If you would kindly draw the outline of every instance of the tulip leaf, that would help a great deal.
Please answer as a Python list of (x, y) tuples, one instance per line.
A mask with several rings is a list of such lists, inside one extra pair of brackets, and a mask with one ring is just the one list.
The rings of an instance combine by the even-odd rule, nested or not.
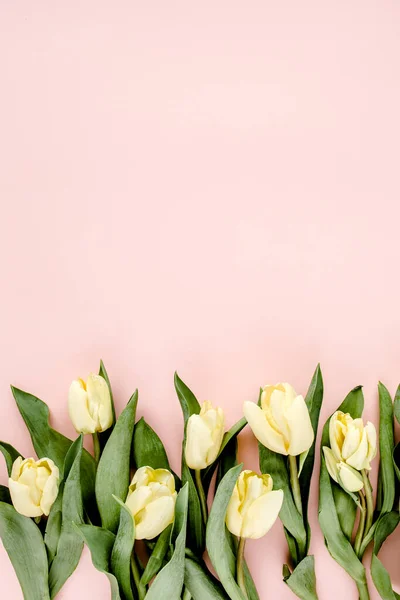
[(81, 486), (80, 482), (81, 472), (81, 463), (83, 440), (82, 434), (71, 446), (65, 459), (64, 474), (65, 481), (62, 492), (62, 510), (61, 529), (55, 556), (51, 565), (49, 574), (50, 598), (54, 598), (61, 588), (77, 567), (83, 548), (83, 543), (81, 537), (72, 523), (83, 524), (83, 510)]
[(392, 586), (389, 574), (377, 556), (383, 543), (389, 535), (393, 532), (400, 522), (400, 516), (398, 512), (392, 511), (393, 512), (386, 513), (381, 517), (377, 525), (374, 536), (374, 545), (373, 554), (371, 562), (371, 573), (375, 586), (383, 600), (396, 600), (396, 595), (392, 588)]
[(135, 526), (133, 518), (130, 512), (123, 502), (114, 496), (114, 500), (120, 504), (121, 508), (119, 525), (111, 555), (111, 571), (117, 579), (119, 584), (122, 596), (127, 600), (134, 600), (131, 585), (131, 557), (133, 549), (135, 536)]
[(316, 587), (315, 564), (313, 556), (309, 555), (304, 558), (296, 567), (289, 577), (285, 578), (285, 582), (298, 598), (302, 600), (318, 600), (318, 597)]
[(248, 598), (248, 600), (260, 600), (255, 584), (249, 569), (246, 562), (244, 562), (243, 569), (244, 569), (244, 573), (245, 585)]
[(232, 550), (228, 541), (225, 521), (227, 508), (235, 485), (243, 465), (242, 464), (232, 467), (222, 480), (217, 490), (208, 520), (206, 536), (206, 543), (209, 556), (211, 561), (226, 592), (232, 600), (245, 600), (243, 593), (235, 581), (234, 572), (234, 563), (235, 561)]
[(97, 503), (103, 527), (115, 532), (118, 528), (120, 513), (120, 506), (113, 500), (113, 495), (123, 499), (127, 497), (130, 475), (130, 458), (132, 441), (138, 397), (138, 392), (136, 391), (119, 417), (111, 435), (103, 451), (98, 465), (95, 488)]
[(3, 485), (0, 485), (0, 502), (4, 502), (8, 504), (12, 504), (9, 488)]
[(189, 558), (185, 558), (185, 577), (184, 579), (185, 585), (194, 600), (228, 600), (228, 597), (220, 584), (212, 575), (205, 570), (201, 564)]
[(396, 391), (394, 401), (394, 407), (393, 405), (394, 411), (394, 415), (398, 423), (400, 424), (400, 385), (399, 385)]
[(380, 460), (379, 471), (379, 479), (378, 486), (380, 490), (380, 514), (389, 512), (392, 510), (395, 498), (395, 475), (393, 462), (394, 440), (393, 411), (393, 406), (391, 397), (386, 387), (380, 381), (378, 385), (379, 395), (379, 412), (380, 416), (379, 433)]
[(341, 528), (344, 534), (349, 541), (351, 541), (353, 531), (357, 514), (357, 504), (354, 502), (349, 502), (348, 495), (343, 489), (343, 488), (337, 485), (331, 479), (331, 484), (333, 493), (334, 501)]
[(146, 600), (158, 600), (161, 598), (168, 598), (168, 600), (180, 600), (184, 582), (185, 564), (185, 547), (187, 526), (188, 506), (188, 487), (186, 483), (179, 493), (176, 501), (175, 512), (175, 520), (171, 537), (174, 543), (174, 551), (171, 559), (157, 575), (146, 596)]
[[(364, 567), (357, 557), (351, 544), (343, 531), (339, 520), (331, 480), (323, 456), (322, 446), (329, 446), (329, 423), (330, 419), (328, 419), (324, 427), (322, 436), (321, 447), (320, 487), (319, 510), (319, 522), (324, 535), (326, 545), (331, 555), (347, 572), (356, 582), (361, 598), (366, 598), (367, 581)], [(361, 387), (359, 386), (351, 391), (338, 409), (344, 412), (349, 412), (353, 418), (361, 417), (364, 403)], [(351, 502), (353, 501), (348, 497)]]
[(400, 482), (400, 443), (398, 443), (395, 447), (393, 453), (393, 463), (396, 476), (399, 482)]
[(149, 466), (155, 469), (162, 468), (170, 470), (170, 466), (165, 449), (159, 437), (153, 429), (147, 423), (143, 417), (136, 423), (133, 438), (133, 452), (134, 462), (137, 468), (145, 466)]
[[(30, 394), (16, 388), (12, 386), (12, 392), (16, 401), (19, 410), (30, 433), (34, 448), (39, 458), (47, 457), (53, 460), (60, 470), (60, 478), (63, 474), (62, 471), (65, 457), (73, 441), (69, 439), (49, 426), (49, 410), (47, 404), (38, 398)], [(81, 468), (82, 470), (82, 492), (84, 501), (90, 503), (94, 494), (94, 484), (96, 468), (95, 462), (92, 456), (84, 449), (82, 456)]]
[(175, 371), (174, 380), (175, 387), (182, 410), (184, 418), (185, 427), (188, 420), (191, 415), (195, 414), (199, 414), (201, 409), (200, 405), (193, 393), (179, 377)]
[(147, 585), (159, 571), (162, 567), (169, 548), (172, 526), (171, 525), (165, 529), (159, 536), (151, 554), (143, 574), (141, 578), (141, 582), (143, 585)]
[(0, 451), (3, 455), (5, 459), (8, 473), (9, 477), (11, 476), (12, 467), (14, 462), (18, 457), (22, 456), (12, 445), (5, 442), (0, 441)]
[(98, 433), (101, 449), (104, 448), (110, 436), (115, 425), (116, 419), (116, 414), (111, 385), (109, 377), (104, 364), (102, 360), (100, 362), (99, 375), (104, 378), (108, 386), (110, 394), (112, 412), (113, 418), (113, 422), (112, 426), (103, 432)]
[(0, 537), (16, 572), (25, 600), (49, 600), (48, 573), (48, 564), (46, 552), (41, 532), (33, 520), (18, 513), (11, 504), (0, 502)]
[(110, 571), (110, 562), (112, 550), (115, 542), (115, 535), (106, 529), (90, 525), (76, 525), (77, 528), (86, 544), (91, 552), (92, 562), (96, 569), (107, 576), (109, 580), (111, 589), (111, 600), (122, 600), (119, 592), (119, 588), (117, 579)]

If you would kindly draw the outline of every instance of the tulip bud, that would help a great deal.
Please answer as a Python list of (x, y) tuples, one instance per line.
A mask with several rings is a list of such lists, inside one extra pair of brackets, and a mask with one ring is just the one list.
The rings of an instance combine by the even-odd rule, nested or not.
[(331, 449), (325, 446), (323, 449), (326, 467), (331, 477), (335, 482), (340, 484), (343, 488), (349, 492), (358, 492), (364, 487), (363, 479), (359, 472), (344, 462), (337, 462), (336, 458)]
[(187, 464), (191, 469), (198, 470), (204, 469), (213, 463), (216, 459), (219, 453), (224, 435), (225, 419), (222, 408), (213, 408), (211, 402), (204, 402), (199, 415), (191, 415), (187, 423), (186, 435), (185, 458)]
[(134, 476), (130, 485), (128, 495), (126, 501), (126, 505), (132, 514), (135, 522), (135, 538), (139, 540), (142, 539), (152, 539), (159, 535), (165, 528), (173, 522), (174, 518), (175, 505), (177, 494), (175, 490), (175, 481), (173, 475), (167, 469), (155, 469), (145, 466), (138, 469)]
[(370, 421), (364, 426), (362, 418), (353, 419), (350, 414), (337, 411), (332, 415), (329, 425), (329, 429), (330, 445), (337, 462), (343, 462), (357, 470), (365, 469), (370, 470), (371, 468), (370, 462), (375, 457), (377, 449), (377, 439), (375, 427)]
[(113, 415), (111, 399), (109, 388), (105, 379), (99, 375), (90, 374), (86, 382), (81, 379), (75, 380), (71, 383), (69, 393), (68, 404), (69, 414), (72, 422), (77, 432), (87, 434), (89, 433), (102, 432), (112, 426), (113, 422)]
[(273, 481), (271, 476), (267, 474), (259, 475), (249, 470), (243, 470), (237, 481), (227, 508), (226, 519), (226, 523), (227, 527), (231, 533), (239, 537), (257, 539), (265, 535), (273, 525), (279, 514), (283, 501), (284, 495), (282, 490), (277, 490), (273, 491)]
[(245, 416), (255, 436), (260, 443), (274, 452), (285, 455), (297, 456), (310, 448), (314, 439), (314, 433), (306, 403), (301, 395), (297, 395), (292, 386), (286, 383), (280, 383), (274, 386), (270, 385), (264, 386), (261, 398), (261, 407), (252, 402), (245, 402), (243, 408)]
[(14, 461), (9, 482), (9, 488), (12, 501), (15, 509), (21, 514), (27, 517), (39, 517), (43, 515), (48, 516), (51, 508), (58, 495), (59, 475), (59, 469), (50, 458), (42, 458), (36, 462), (32, 457), (24, 460), (20, 456)]

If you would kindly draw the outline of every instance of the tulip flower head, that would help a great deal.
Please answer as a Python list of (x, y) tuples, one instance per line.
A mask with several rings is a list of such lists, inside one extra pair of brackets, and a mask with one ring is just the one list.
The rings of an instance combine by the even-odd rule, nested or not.
[(314, 441), (314, 433), (306, 403), (302, 395), (298, 395), (289, 383), (279, 383), (274, 386), (269, 384), (263, 388), (260, 406), (252, 402), (245, 402), (243, 408), (245, 416), (255, 436), (260, 443), (274, 452), (284, 455), (296, 456), (308, 450)]
[(210, 402), (204, 402), (202, 406), (199, 414), (192, 415), (188, 418), (186, 433), (185, 458), (187, 464), (191, 469), (198, 470), (205, 469), (215, 461), (219, 453), (224, 435), (225, 425), (224, 411), (220, 408), (214, 408)]
[(77, 432), (85, 434), (98, 432), (102, 432), (112, 426), (113, 422), (113, 415), (110, 391), (106, 381), (101, 375), (90, 374), (86, 381), (79, 379), (72, 382), (69, 390), (68, 407), (71, 420)]
[(227, 508), (226, 519), (226, 525), (230, 532), (241, 538), (247, 538), (256, 539), (260, 538), (266, 534), (275, 522), (282, 506), (284, 495), (282, 490), (273, 490), (273, 481), (271, 476), (267, 474), (259, 475), (252, 471), (248, 470), (243, 470), (237, 481)]
[(171, 472), (165, 469), (154, 469), (148, 466), (145, 466), (138, 469), (134, 476), (130, 485), (128, 495), (126, 501), (126, 505), (130, 511), (135, 521), (135, 538), (139, 540), (142, 539), (152, 539), (159, 535), (165, 528), (173, 522), (177, 494), (175, 490), (175, 481)]
[(16, 511), (27, 517), (39, 517), (43, 515), (48, 516), (51, 508), (58, 495), (59, 483), (59, 469), (50, 458), (43, 458), (37, 461), (32, 458), (23, 459), (19, 457), (14, 461), (9, 482), (9, 488), (12, 502)]

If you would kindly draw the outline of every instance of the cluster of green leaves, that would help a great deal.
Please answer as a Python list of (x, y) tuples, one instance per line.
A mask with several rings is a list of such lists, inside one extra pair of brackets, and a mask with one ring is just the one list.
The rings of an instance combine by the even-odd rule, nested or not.
[(293, 570), (287, 565), (283, 565), (283, 576), (285, 582), (297, 596), (303, 600), (317, 600), (316, 582), (313, 556), (308, 555), (311, 536), (311, 532), (307, 516), (310, 486), (315, 456), (315, 447), (319, 416), (323, 398), (323, 380), (319, 364), (314, 373), (305, 399), (314, 431), (314, 442), (308, 452), (300, 456), (299, 463), (299, 481), (301, 493), (302, 509), (302, 515), (296, 507), (291, 487), (287, 457), (276, 453), (259, 444), (260, 469), (262, 473), (268, 473), (272, 476), (275, 488), (284, 490), (284, 500), (280, 515), (289, 549)]

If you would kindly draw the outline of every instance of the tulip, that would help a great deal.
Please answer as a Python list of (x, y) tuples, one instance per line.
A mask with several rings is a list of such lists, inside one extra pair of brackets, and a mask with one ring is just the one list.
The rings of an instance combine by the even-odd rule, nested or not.
[(342, 462), (359, 471), (364, 469), (371, 470), (371, 460), (375, 457), (377, 449), (377, 439), (375, 427), (370, 421), (364, 426), (362, 418), (353, 419), (350, 414), (337, 411), (332, 415), (329, 425), (329, 433), (331, 449), (338, 463)]
[(15, 509), (21, 514), (27, 517), (39, 517), (43, 515), (48, 516), (51, 508), (58, 495), (59, 479), (59, 469), (50, 458), (43, 458), (37, 461), (32, 458), (23, 459), (22, 457), (18, 457), (14, 462), (9, 480), (9, 488), (12, 501)]
[(225, 419), (222, 408), (213, 408), (211, 402), (204, 402), (201, 408), (200, 414), (191, 415), (187, 423), (186, 436), (185, 457), (186, 463), (191, 469), (198, 470), (205, 469), (215, 461), (219, 453), (224, 435)]
[(331, 477), (335, 482), (340, 484), (347, 492), (359, 492), (364, 486), (363, 478), (358, 471), (342, 461), (338, 462), (334, 454), (331, 449), (327, 447), (323, 447), (325, 462), (328, 471)]
[(257, 539), (265, 535), (272, 526), (277, 518), (282, 506), (284, 494), (282, 490), (273, 490), (273, 481), (271, 476), (267, 474), (259, 475), (249, 470), (246, 470), (241, 473), (235, 486), (230, 500), (228, 506), (226, 516), (226, 525), (230, 532), (241, 538), (246, 538)]
[(111, 427), (114, 420), (110, 392), (107, 382), (102, 376), (98, 375), (90, 374), (86, 382), (81, 379), (72, 381), (69, 391), (68, 407), (71, 420), (77, 432), (84, 434), (102, 432)]
[(145, 466), (138, 469), (134, 476), (130, 485), (128, 495), (126, 501), (126, 505), (130, 511), (135, 521), (135, 538), (139, 540), (142, 539), (152, 539), (159, 535), (164, 529), (174, 521), (174, 515), (175, 505), (177, 494), (175, 490), (175, 481), (171, 472), (165, 469), (154, 469), (148, 466)]
[(302, 395), (297, 395), (292, 386), (286, 383), (279, 383), (274, 386), (268, 385), (263, 388), (261, 399), (261, 407), (252, 402), (245, 402), (243, 408), (245, 416), (255, 436), (260, 443), (274, 452), (285, 455), (296, 456), (308, 450), (314, 441), (314, 433), (306, 403)]

